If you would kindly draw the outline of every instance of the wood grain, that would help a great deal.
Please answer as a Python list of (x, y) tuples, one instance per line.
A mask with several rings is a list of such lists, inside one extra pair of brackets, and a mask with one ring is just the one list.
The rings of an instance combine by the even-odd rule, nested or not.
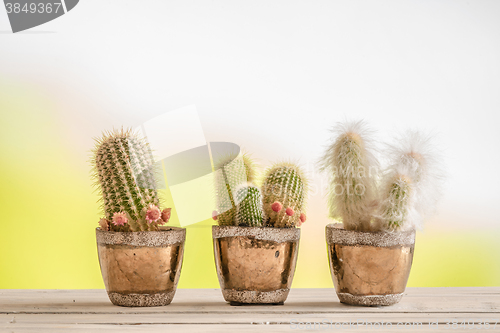
[[(478, 322), (488, 322), (490, 331), (500, 330), (500, 322), (495, 328), (495, 323), (500, 320), (500, 287), (482, 287), (478, 288), (408, 288), (401, 302), (390, 307), (354, 307), (339, 303), (333, 289), (292, 289), (284, 306), (231, 306), (224, 302), (219, 289), (179, 289), (171, 305), (162, 307), (140, 308), (127, 308), (114, 306), (110, 303), (104, 290), (0, 290), (0, 332), (6, 332), (136, 332), (219, 332), (223, 331), (260, 332), (348, 331), (365, 332), (379, 331), (398, 332), (418, 330), (422, 332), (471, 331), (486, 328)], [(452, 326), (454, 320), (457, 324)]]

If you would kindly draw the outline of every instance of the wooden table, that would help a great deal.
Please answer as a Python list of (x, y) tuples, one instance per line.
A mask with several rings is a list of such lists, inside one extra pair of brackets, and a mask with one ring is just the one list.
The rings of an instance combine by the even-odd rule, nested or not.
[(0, 332), (93, 332), (97, 331), (122, 332), (222, 332), (303, 332), (307, 331), (338, 332), (354, 331), (359, 332), (409, 332), (413, 331), (428, 332), (473, 331), (486, 328), (484, 322), (488, 327), (488, 331), (500, 331), (500, 304), (500, 287), (483, 287), (479, 288), (409, 288), (399, 304), (387, 307), (356, 307), (340, 304), (333, 289), (293, 289), (284, 306), (231, 306), (224, 302), (219, 289), (178, 289), (173, 302), (169, 306), (148, 308), (127, 308), (114, 306), (110, 303), (104, 290), (0, 290)]

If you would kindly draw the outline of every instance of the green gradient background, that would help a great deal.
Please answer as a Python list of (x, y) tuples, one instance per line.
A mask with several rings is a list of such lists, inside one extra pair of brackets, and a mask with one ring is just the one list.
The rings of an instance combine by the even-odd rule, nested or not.
[[(81, 151), (67, 144), (64, 120), (60, 117), (58, 102), (50, 99), (35, 87), (22, 87), (0, 81), (0, 154), (2, 161), (0, 165), (0, 218), (1, 222), (0, 243), (0, 288), (60, 289), (69, 288), (104, 288), (100, 274), (95, 241), (95, 228), (99, 219), (96, 194), (92, 192), (89, 165), (81, 165), (77, 156), (88, 155), (88, 151)], [(418, 233), (414, 263), (408, 286), (425, 287), (452, 286), (495, 286), (500, 279), (500, 266), (495, 255), (500, 251), (499, 230), (460, 230), (427, 228), (424, 233)], [(179, 288), (219, 288), (214, 264), (211, 237), (212, 219), (187, 227), (187, 244), (182, 272), (179, 284)], [(323, 227), (311, 231), (311, 223), (328, 223), (324, 221), (308, 221), (303, 228), (297, 270), (292, 287), (333, 287), (329, 272)], [(167, 199), (167, 206), (172, 206), (168, 190), (163, 193)], [(178, 226), (178, 220), (174, 209), (172, 223)]]

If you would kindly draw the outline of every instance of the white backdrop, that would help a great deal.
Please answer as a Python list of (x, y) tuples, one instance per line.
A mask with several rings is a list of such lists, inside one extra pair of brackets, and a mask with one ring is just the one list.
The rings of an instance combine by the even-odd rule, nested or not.
[[(58, 19), (23, 33), (11, 34), (5, 11), (0, 7), (0, 76), (9, 82), (29, 82), (57, 98), (65, 111), (58, 114), (67, 138), (81, 153), (81, 162), (85, 169), (92, 137), (113, 126), (135, 126), (164, 112), (188, 105), (196, 105), (207, 141), (232, 141), (242, 146), (265, 164), (285, 158), (308, 164), (317, 159), (329, 137), (328, 130), (338, 120), (363, 118), (379, 130), (381, 140), (394, 131), (415, 128), (434, 131), (444, 155), (448, 177), (439, 216), (433, 219), (435, 225), (489, 228), (500, 222), (500, 158), (498, 146), (500, 142), (500, 1), (174, 1), (82, 0), (75, 9)], [(320, 194), (311, 199), (310, 217), (326, 221), (326, 207)]]

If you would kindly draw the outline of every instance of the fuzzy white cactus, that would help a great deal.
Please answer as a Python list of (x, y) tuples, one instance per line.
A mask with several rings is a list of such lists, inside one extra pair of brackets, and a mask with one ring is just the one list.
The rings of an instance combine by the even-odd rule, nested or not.
[(374, 154), (374, 149), (371, 137), (372, 133), (363, 121), (340, 123), (332, 130), (335, 137), (333, 142), (328, 146), (320, 162), (322, 171), (327, 171), (330, 177), (328, 200), (330, 218), (341, 219), (346, 229), (350, 230), (371, 231), (371, 215), (375, 204), (376, 184), (379, 166)]
[(373, 231), (387, 231), (408, 229), (415, 225), (418, 219), (418, 215), (415, 210), (414, 206), (415, 200), (415, 187), (414, 182), (410, 176), (407, 168), (399, 166), (389, 172), (383, 177), (382, 184), (380, 191), (380, 199), (378, 207), (378, 214), (375, 214), (373, 221)]
[(391, 208), (402, 207), (402, 203), (391, 197), (390, 189), (394, 187), (398, 177), (407, 179), (408, 189), (407, 197), (408, 205), (404, 218), (399, 226), (401, 230), (407, 229), (420, 228), (424, 219), (432, 215), (435, 211), (436, 205), (441, 193), (441, 187), (443, 176), (439, 155), (432, 142), (432, 137), (416, 131), (410, 131), (398, 136), (394, 139), (395, 144), (388, 144), (386, 149), (389, 160), (389, 165), (385, 173), (382, 187), (380, 213), (381, 228), (387, 230), (394, 230), (394, 217), (387, 215)]
[(362, 121), (338, 124), (334, 129), (335, 139), (328, 147), (321, 161), (321, 169), (328, 172), (330, 176), (328, 203), (331, 217), (342, 221), (345, 229), (363, 231), (389, 231), (413, 229), (421, 226), (423, 219), (428, 217), (435, 211), (435, 207), (441, 193), (440, 189), (443, 178), (439, 160), (439, 155), (434, 148), (430, 137), (415, 131), (409, 131), (395, 139), (395, 144), (387, 145), (384, 150), (390, 163), (381, 176), (379, 170), (379, 165), (374, 155), (375, 150), (370, 136), (370, 132)]

